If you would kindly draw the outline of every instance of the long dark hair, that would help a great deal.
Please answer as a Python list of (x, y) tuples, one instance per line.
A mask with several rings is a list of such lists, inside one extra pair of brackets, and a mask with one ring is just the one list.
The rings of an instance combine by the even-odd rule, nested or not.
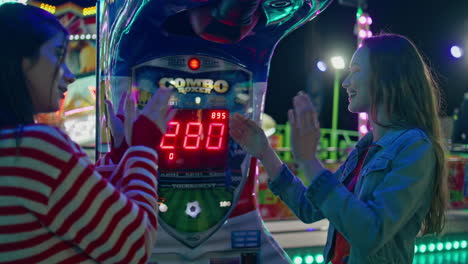
[[(34, 110), (30, 93), (26, 81), (22, 66), (22, 62), (24, 58), (29, 58), (34, 64), (39, 56), (39, 51), (41, 46), (61, 31), (64, 35), (64, 42), (67, 41), (68, 33), (66, 30), (54, 16), (48, 12), (37, 7), (13, 3), (7, 3), (0, 6), (0, 30), (4, 37), (0, 43), (0, 127), (30, 124), (34, 122)], [(57, 74), (60, 65), (57, 65), (56, 72)]]
[[(423, 222), (422, 233), (441, 233), (445, 220), (445, 211), (448, 204), (447, 163), (440, 121), (441, 97), (438, 86), (429, 68), (415, 45), (406, 37), (394, 34), (382, 34), (363, 40), (363, 46), (369, 48), (370, 66), (372, 70), (370, 79), (371, 117), (375, 123), (386, 127), (393, 126), (412, 128), (418, 128), (424, 131), (430, 139), (435, 151), (436, 161), (436, 170), (432, 197), (430, 209)], [(385, 112), (390, 120), (390, 124), (380, 124), (377, 118), (377, 109), (378, 105), (383, 105)]]

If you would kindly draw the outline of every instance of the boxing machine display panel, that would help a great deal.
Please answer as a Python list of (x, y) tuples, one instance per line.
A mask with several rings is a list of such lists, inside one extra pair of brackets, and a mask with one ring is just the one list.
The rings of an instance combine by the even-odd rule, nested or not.
[(318, 15), (330, 4), (330, 0), (128, 0), (116, 1), (100, 0), (98, 4), (99, 54), (97, 113), (97, 154), (107, 152), (110, 139), (103, 103), (107, 98), (117, 105), (122, 94), (131, 91), (135, 93), (140, 110), (158, 89), (173, 88), (174, 92), (169, 104), (177, 111), (158, 147), (158, 194), (159, 198), (157, 239), (150, 263), (166, 264), (177, 263), (213, 264), (220, 263), (291, 263), (290, 259), (266, 230), (258, 210), (256, 188), (258, 173), (256, 159), (250, 156), (229, 137), (229, 116), (239, 113), (260, 124), (265, 101), (269, 66), (274, 49), (282, 38)]
[(133, 88), (138, 98), (138, 107), (142, 108), (157, 89), (174, 88), (174, 93), (170, 100), (170, 104), (176, 111), (174, 118), (168, 122), (168, 127), (158, 147), (159, 165), (159, 175), (160, 223), (170, 234), (189, 246), (194, 247), (207, 238), (226, 220), (240, 194), (243, 181), (241, 166), (245, 153), (239, 149), (238, 145), (228, 137), (229, 123), (229, 116), (237, 112), (248, 116), (248, 111), (252, 112), (251, 98), (252, 86), (252, 74), (241, 66), (216, 58), (198, 55), (178, 55), (158, 58), (133, 67), (132, 82)]

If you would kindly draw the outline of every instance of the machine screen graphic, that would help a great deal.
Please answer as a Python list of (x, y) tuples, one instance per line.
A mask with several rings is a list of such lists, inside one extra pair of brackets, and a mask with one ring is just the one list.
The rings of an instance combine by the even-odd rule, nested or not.
[(159, 145), (160, 167), (160, 171), (201, 170), (224, 170), (226, 166), (226, 160), (228, 152), (228, 129), (229, 111), (221, 109), (178, 109), (174, 118), (168, 124), (167, 129)]
[(159, 223), (169, 233), (185, 244), (193, 248), (209, 237), (214, 231), (222, 225), (233, 210), (246, 178), (243, 172), (242, 164), (247, 154), (233, 141), (229, 138), (229, 117), (234, 113), (247, 114), (249, 109), (253, 107), (253, 86), (252, 73), (243, 66), (217, 58), (190, 54), (163, 57), (150, 60), (133, 67), (132, 85), (135, 89), (139, 110), (145, 106), (157, 89), (164, 88), (174, 88), (169, 104), (177, 112), (167, 124), (167, 128), (157, 148), (158, 158)]

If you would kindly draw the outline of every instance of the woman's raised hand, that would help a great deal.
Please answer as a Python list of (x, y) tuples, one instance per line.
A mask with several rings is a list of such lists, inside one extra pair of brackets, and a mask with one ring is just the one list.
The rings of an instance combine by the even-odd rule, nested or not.
[(162, 134), (164, 134), (167, 128), (167, 124), (175, 115), (176, 111), (171, 109), (168, 103), (174, 89), (166, 88), (159, 88), (154, 94), (142, 110), (140, 115), (143, 115), (152, 121), (158, 127)]
[(245, 117), (238, 113), (236, 113), (231, 117), (230, 124), (230, 136), (247, 152), (253, 156), (262, 159), (264, 155), (267, 151), (271, 147), (265, 134), (263, 130), (253, 121)]
[(320, 125), (318, 119), (318, 115), (314, 106), (311, 100), (307, 94), (301, 91), (293, 98), (293, 103), (294, 109), (290, 109), (288, 112), (288, 118), (291, 125), (291, 146), (294, 159), (299, 163), (315, 158), (320, 136)]
[(112, 103), (109, 99), (105, 101), (107, 109), (108, 115), (107, 117), (109, 121), (109, 127), (112, 136), (114, 140), (114, 147), (119, 148), (122, 144), (125, 139), (125, 131), (124, 127), (125, 113), (124, 107), (127, 96), (127, 92), (123, 92), (120, 98), (118, 108), (116, 114)]
[(128, 145), (145, 145), (154, 148), (159, 144), (159, 141), (166, 130), (167, 124), (175, 115), (176, 111), (171, 109), (168, 103), (172, 93), (172, 89), (161, 88), (156, 91), (148, 102), (141, 111), (137, 113), (135, 100), (130, 93), (126, 98), (124, 105), (125, 120), (123, 125), (123, 129)]

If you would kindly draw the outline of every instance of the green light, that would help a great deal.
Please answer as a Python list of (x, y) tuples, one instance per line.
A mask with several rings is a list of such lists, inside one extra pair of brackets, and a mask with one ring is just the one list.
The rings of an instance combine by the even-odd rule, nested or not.
[(317, 254), (315, 258), (317, 263), (323, 263), (324, 259), (322, 254)]
[(432, 252), (434, 251), (436, 247), (434, 243), (430, 243), (428, 247), (428, 249), (431, 253)]
[(278, 24), (280, 25), (286, 22), (293, 17), (293, 16), (296, 12), (298, 10), (302, 7), (303, 2), (295, 0), (296, 1), (287, 1), (290, 2), (288, 5), (278, 6), (273, 6), (271, 5), (273, 1), (268, 2), (267, 0), (263, 5), (264, 14), (265, 14), (267, 21), (267, 25), (272, 24)]
[(293, 260), (295, 264), (302, 264), (303, 260), (300, 256), (295, 256)]
[(460, 242), (462, 243), (460, 244), (462, 249), (466, 248), (468, 243), (466, 242), (468, 241), (464, 240)]
[(427, 248), (425, 244), (423, 244), (419, 246), (419, 250), (422, 254), (423, 253), (425, 252)]
[(460, 247), (460, 243), (458, 241), (454, 241), (453, 243), (453, 247), (454, 249), (458, 249)]
[(356, 14), (356, 18), (359, 19), (363, 13), (363, 9), (360, 7), (359, 7)]
[(437, 249), (438, 251), (442, 251), (443, 249), (443, 243), (439, 242), (437, 244)]
[(452, 243), (450, 242), (446, 242), (445, 245), (445, 249), (447, 250), (451, 250), (452, 246)]
[(314, 260), (313, 256), (309, 255), (308, 255), (306, 256), (305, 257), (305, 263), (307, 264), (311, 264), (315, 261)]
[(26, 4), (27, 0), (0, 0), (0, 6), (7, 3), (19, 3)]
[(418, 247), (416, 244), (414, 247), (414, 253), (417, 253), (418, 251)]

